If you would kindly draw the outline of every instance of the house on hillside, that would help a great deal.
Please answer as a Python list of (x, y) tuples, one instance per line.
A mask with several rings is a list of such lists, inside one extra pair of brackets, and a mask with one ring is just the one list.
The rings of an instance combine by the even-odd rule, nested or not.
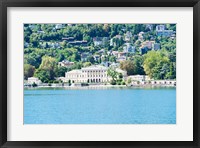
[(93, 55), (92, 54), (87, 52), (85, 52), (81, 54), (81, 60), (82, 62), (86, 62), (89, 57)]
[(156, 28), (156, 32), (157, 36), (171, 37), (174, 33), (174, 31), (172, 30), (167, 30), (165, 29), (165, 25), (157, 25)]
[(59, 30), (60, 29), (64, 28), (66, 26), (63, 24), (56, 24), (55, 27), (55, 29)]
[(132, 35), (133, 34), (129, 31), (127, 31), (125, 35), (125, 41), (129, 42), (130, 40), (131, 42)]
[(109, 41), (109, 37), (94, 37), (93, 40), (94, 46), (105, 46), (108, 41)]
[(75, 62), (71, 62), (65, 59), (65, 60), (62, 61), (58, 63), (58, 66), (66, 67), (70, 67), (75, 64), (73, 63)]
[(138, 36), (138, 40), (141, 41), (145, 40), (144, 39), (143, 36), (144, 32), (139, 32)]
[(120, 39), (123, 37), (121, 35), (117, 35), (111, 39), (110, 42), (110, 46), (114, 46), (114, 48), (117, 44), (116, 43), (117, 41), (115, 40)]
[(93, 55), (93, 57), (95, 61), (99, 61), (101, 57), (100, 55)]
[(62, 40), (70, 41), (74, 41), (75, 40), (74, 37), (62, 37)]
[(151, 24), (146, 24), (146, 29), (153, 30), (153, 25)]
[(87, 41), (83, 40), (81, 41), (73, 41), (67, 42), (70, 44), (75, 46), (76, 45), (87, 46)]
[(58, 42), (54, 42), (56, 43), (50, 43), (47, 45), (51, 48), (56, 49), (60, 49), (61, 47), (60, 43)]
[(120, 63), (121, 62), (126, 60), (126, 56), (121, 56), (117, 58), (116, 61)]
[(133, 46), (129, 43), (125, 43), (123, 49), (124, 52), (129, 53), (135, 53), (135, 47)]

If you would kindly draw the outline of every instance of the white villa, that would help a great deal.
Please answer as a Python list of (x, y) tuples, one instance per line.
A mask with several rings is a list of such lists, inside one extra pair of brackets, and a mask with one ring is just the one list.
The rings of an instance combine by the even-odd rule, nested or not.
[(165, 25), (157, 25), (156, 28), (156, 33), (158, 36), (162, 36), (171, 37), (174, 33), (174, 31), (172, 30), (166, 30)]
[(86, 67), (79, 70), (73, 70), (65, 73), (65, 82), (68, 82), (70, 80), (71, 82), (78, 83), (99, 83), (106, 82), (111, 80), (111, 77), (108, 76), (107, 73), (108, 68), (100, 65), (91, 65), (93, 66)]
[(40, 79), (39, 81), (39, 78), (35, 77), (29, 77), (28, 80), (28, 84), (33, 84), (33, 83), (37, 84), (37, 85), (42, 83)]
[(127, 77), (129, 78), (127, 79), (131, 79), (133, 81), (138, 81), (142, 82), (143, 81), (147, 81), (152, 80), (148, 77), (150, 76), (144, 75), (131, 75)]

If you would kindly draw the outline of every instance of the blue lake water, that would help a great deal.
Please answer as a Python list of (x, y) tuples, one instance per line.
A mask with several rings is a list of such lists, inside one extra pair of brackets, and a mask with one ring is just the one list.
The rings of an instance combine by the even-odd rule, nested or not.
[(176, 124), (176, 88), (120, 88), (98, 89), (78, 89), (52, 88), (36, 88), (32, 89), (24, 89), (24, 124)]

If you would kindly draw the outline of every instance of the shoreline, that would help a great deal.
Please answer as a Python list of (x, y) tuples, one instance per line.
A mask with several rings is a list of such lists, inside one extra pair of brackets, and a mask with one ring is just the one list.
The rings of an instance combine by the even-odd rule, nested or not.
[(147, 85), (142, 84), (140, 85), (133, 85), (129, 86), (125, 85), (97, 85), (81, 86), (57, 86), (59, 85), (55, 86), (38, 86), (34, 87), (30, 86), (25, 86), (23, 87), (27, 89), (31, 88), (29, 89), (38, 88), (59, 88), (74, 89), (87, 89), (102, 88), (159, 88), (157, 87), (161, 88), (165, 88), (163, 87), (170, 88), (176, 88), (176, 86), (174, 85), (157, 84), (145, 84)]

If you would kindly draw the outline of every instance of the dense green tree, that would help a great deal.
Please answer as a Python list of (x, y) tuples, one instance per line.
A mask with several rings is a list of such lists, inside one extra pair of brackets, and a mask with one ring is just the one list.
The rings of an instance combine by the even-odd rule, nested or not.
[(110, 76), (111, 77), (113, 82), (116, 82), (117, 79), (119, 74), (117, 74), (119, 73), (114, 70), (115, 69), (109, 68), (107, 72), (108, 76)]
[(42, 62), (39, 68), (38, 67), (38, 71), (36, 71), (36, 76), (39, 75), (45, 71), (47, 72), (44, 74), (48, 76), (48, 80), (54, 80), (55, 76), (56, 76), (56, 72), (58, 68), (57, 64), (56, 59), (48, 56), (44, 56), (42, 59)]
[(65, 71), (66, 73), (69, 69), (65, 67), (61, 66), (59, 66), (55, 71), (55, 76), (58, 77), (65, 77)]
[(51, 73), (51, 72), (44, 69), (37, 69), (34, 74), (34, 76), (38, 78), (44, 83), (49, 83), (50, 80), (52, 80)]
[(120, 68), (123, 70), (127, 71), (127, 75), (133, 75), (134, 74), (134, 70), (135, 70), (133, 61), (128, 60), (126, 61), (120, 62)]
[(28, 80), (27, 79), (28, 77), (32, 77), (34, 75), (35, 67), (29, 64), (24, 64), (24, 79)]
[(116, 57), (114, 56), (109, 56), (109, 61), (112, 62), (116, 62)]
[(145, 74), (144, 70), (143, 65), (144, 60), (142, 56), (136, 55), (135, 57), (134, 55), (133, 63), (134, 67), (133, 65), (134, 69), (134, 74), (143, 75)]
[(163, 56), (162, 51), (150, 51), (145, 55), (144, 64), (144, 69), (145, 73), (151, 77), (151, 78), (158, 79), (163, 79), (167, 78), (167, 73), (169, 72), (169, 68), (170, 62), (169, 58), (165, 56)]
[(24, 40), (25, 42), (29, 42), (30, 40), (30, 35), (32, 34), (32, 30), (28, 27), (24, 27)]

